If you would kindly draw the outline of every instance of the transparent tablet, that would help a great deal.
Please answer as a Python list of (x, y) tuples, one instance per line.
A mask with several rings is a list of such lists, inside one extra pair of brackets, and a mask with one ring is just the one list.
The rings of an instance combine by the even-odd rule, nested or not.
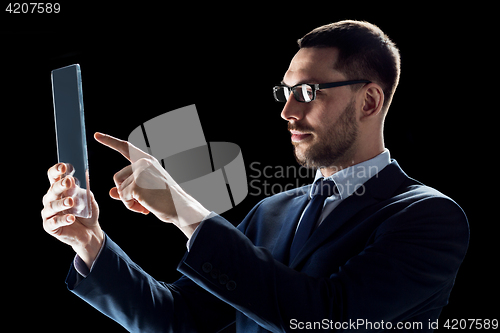
[(90, 190), (85, 125), (82, 91), (81, 73), (80, 66), (77, 64), (61, 68), (52, 71), (52, 86), (55, 124), (57, 143), (58, 161), (70, 165), (66, 174), (74, 177), (78, 186), (75, 191), (69, 194), (75, 201), (75, 205), (67, 212), (77, 216), (87, 218), (91, 217), (92, 213)]

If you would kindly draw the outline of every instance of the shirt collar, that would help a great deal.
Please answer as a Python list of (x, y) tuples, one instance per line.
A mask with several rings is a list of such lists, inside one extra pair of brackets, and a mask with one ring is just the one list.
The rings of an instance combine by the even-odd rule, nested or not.
[[(373, 158), (344, 169), (340, 170), (329, 177), (324, 177), (319, 169), (317, 170), (313, 184), (313, 185), (320, 179), (332, 180), (336, 185), (341, 200), (345, 199), (353, 193), (369, 179), (377, 174), (391, 162), (389, 149), (384, 149), (383, 152)], [(312, 190), (314, 187), (312, 185), (309, 195), (312, 199)]]

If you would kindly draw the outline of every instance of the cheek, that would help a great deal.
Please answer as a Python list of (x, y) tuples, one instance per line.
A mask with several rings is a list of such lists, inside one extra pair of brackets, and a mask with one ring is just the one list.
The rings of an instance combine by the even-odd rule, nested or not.
[(329, 128), (332, 128), (339, 117), (340, 111), (335, 109), (329, 103), (330, 107), (328, 108), (324, 105), (319, 105), (319, 102), (313, 111), (312, 109), (308, 116), (308, 123), (314, 128), (315, 132), (319, 134), (327, 132)]
[(308, 121), (315, 129), (320, 128), (324, 130), (333, 128), (343, 113), (350, 104), (354, 102), (351, 95), (341, 90), (340, 86), (338, 90), (333, 95), (333, 91), (328, 93), (318, 94), (316, 100), (311, 103), (315, 103), (308, 115)]

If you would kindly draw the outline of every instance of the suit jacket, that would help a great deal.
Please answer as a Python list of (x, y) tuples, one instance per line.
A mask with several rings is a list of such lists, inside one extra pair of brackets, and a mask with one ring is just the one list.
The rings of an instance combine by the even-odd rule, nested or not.
[(290, 332), (308, 328), (318, 331), (365, 331), (385, 329), (405, 324), (423, 332), (429, 331), (429, 321), (435, 321), (448, 300), (457, 272), (466, 252), (469, 236), (468, 222), (464, 213), (454, 201), (440, 193), (409, 178), (394, 161), (365, 183), (363, 193), (355, 193), (340, 203), (314, 232), (296, 258), (288, 266), (288, 253), (298, 220), (308, 201), (310, 185), (268, 197), (255, 206), (237, 228), (219, 216), (205, 220), (192, 247), (177, 268), (184, 276), (173, 284), (158, 282), (139, 267), (108, 237), (102, 251), (91, 272), (85, 279), (80, 279), (72, 266), (67, 279), (68, 288), (90, 304), (132, 332), (217, 332), (236, 321), (236, 332)]

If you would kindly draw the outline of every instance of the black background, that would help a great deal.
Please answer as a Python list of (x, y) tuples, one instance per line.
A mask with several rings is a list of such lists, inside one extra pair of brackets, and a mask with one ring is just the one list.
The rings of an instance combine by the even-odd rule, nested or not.
[[(464, 210), (469, 218), (471, 237), (469, 251), (459, 272), (449, 305), (444, 308), (440, 321), (441, 328), (446, 319), (499, 318), (496, 302), (498, 298), (496, 230), (498, 218), (488, 213), (493, 205), (496, 167), (492, 152), (497, 152), (495, 134), (488, 125), (494, 121), (495, 97), (483, 91), (490, 84), (483, 79), (495, 76), (487, 58), (490, 29), (485, 15), (494, 8), (448, 8), (409, 3), (395, 7), (379, 4), (325, 5), (308, 1), (301, 9), (291, 3), (279, 9), (246, 3), (220, 6), (187, 4), (152, 5), (138, 2), (127, 5), (62, 5), (60, 14), (8, 14), (0, 7), (2, 76), (1, 100), (3, 119), (3, 235), (2, 275), (8, 310), (5, 323), (12, 321), (19, 331), (49, 328), (51, 332), (88, 332), (91, 327), (116, 332), (124, 330), (66, 290), (64, 278), (75, 253), (44, 232), (40, 215), (42, 197), (48, 189), (46, 170), (57, 162), (50, 76), (52, 69), (75, 63), (81, 64), (89, 156), (91, 187), (101, 208), (100, 221), (103, 229), (140, 265), (158, 280), (172, 282), (181, 275), (175, 269), (185, 251), (185, 238), (174, 226), (161, 223), (153, 216), (136, 215), (108, 196), (113, 174), (127, 165), (125, 158), (94, 141), (91, 134), (100, 131), (124, 139), (141, 123), (165, 112), (191, 104), (196, 104), (207, 141), (229, 141), (240, 145), (250, 181), (258, 176), (251, 164), (274, 172), (295, 164), (285, 121), (280, 118), (281, 105), (273, 101), (271, 87), (280, 81), (297, 49), (296, 40), (317, 26), (343, 19), (367, 20), (380, 26), (401, 49), (403, 74), (386, 122), (385, 142), (393, 157), (410, 176), (452, 197)], [(242, 204), (222, 215), (236, 225), (263, 196), (253, 188)], [(297, 179), (290, 177), (258, 178), (261, 183), (268, 181), (267, 191), (274, 192)], [(300, 185), (310, 182), (302, 176)]]

